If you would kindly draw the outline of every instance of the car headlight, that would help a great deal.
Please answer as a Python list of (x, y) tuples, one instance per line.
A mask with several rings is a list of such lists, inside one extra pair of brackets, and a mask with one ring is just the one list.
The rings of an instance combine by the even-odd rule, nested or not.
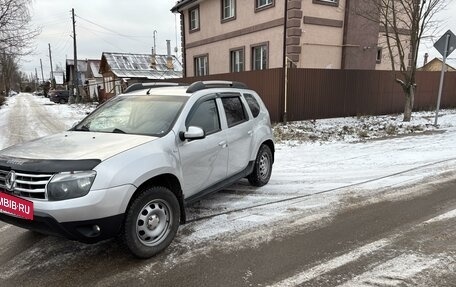
[(96, 175), (96, 171), (81, 171), (79, 172), (65, 172), (59, 173), (53, 176), (47, 186), (47, 190), (48, 200), (53, 201), (63, 200), (68, 199), (80, 197), (87, 195), (91, 187)]

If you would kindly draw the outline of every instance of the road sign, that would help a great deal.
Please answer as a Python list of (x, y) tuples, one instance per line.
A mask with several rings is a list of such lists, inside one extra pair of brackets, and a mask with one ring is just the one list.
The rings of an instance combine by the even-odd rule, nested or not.
[(449, 55), (455, 50), (456, 46), (456, 36), (449, 30), (433, 45), (439, 52), (443, 57), (441, 75), (440, 80), (438, 97), (437, 102), (435, 120), (434, 125), (437, 126), (442, 92), (443, 87), (444, 75), (446, 68), (446, 60)]
[[(443, 57), (448, 57), (456, 48), (456, 36), (451, 32), (453, 31), (449, 30), (436, 42), (435, 42), (434, 46), (439, 52)], [(448, 36), (449, 37), (448, 42), (448, 46), (446, 46), (447, 40)], [(446, 55), (445, 51), (447, 51)]]

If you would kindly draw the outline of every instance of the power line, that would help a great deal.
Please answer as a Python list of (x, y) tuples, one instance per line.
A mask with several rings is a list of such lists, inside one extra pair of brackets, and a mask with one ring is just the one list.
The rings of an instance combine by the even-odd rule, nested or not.
[(149, 43), (144, 42), (137, 39), (135, 38), (147, 38), (149, 37), (141, 36), (135, 36), (127, 35), (123, 34), (111, 29), (104, 26), (96, 23), (90, 20), (84, 18), (78, 15), (76, 15), (76, 17), (91, 24), (110, 32), (114, 34), (131, 40), (139, 42), (145, 44), (149, 45)]
[[(126, 52), (127, 51), (114, 44), (108, 41), (102, 37), (101, 37), (98, 39), (110, 45), (116, 49), (122, 52)], [(98, 33), (93, 31), (94, 30), (88, 29), (84, 29), (88, 32), (91, 33), (96, 36), (101, 36)]]

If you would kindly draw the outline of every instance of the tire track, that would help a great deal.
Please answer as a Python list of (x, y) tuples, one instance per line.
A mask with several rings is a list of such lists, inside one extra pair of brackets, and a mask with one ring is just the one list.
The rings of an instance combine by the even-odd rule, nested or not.
[(31, 94), (22, 93), (16, 96), (15, 100), (11, 106), (8, 116), (8, 120), (9, 132), (5, 135), (7, 144), (5, 147), (25, 142), (42, 136), (59, 132), (65, 130), (66, 126), (57, 119), (53, 119), (52, 117), (41, 104), (37, 102)]
[(280, 203), (295, 201), (293, 204), (301, 202), (301, 201), (314, 196), (330, 193), (354, 187), (361, 186), (365, 184), (374, 182), (406, 174), (411, 172), (449, 162), (456, 161), (456, 157), (451, 158), (433, 162), (408, 169), (394, 173), (379, 177), (366, 180), (359, 182), (338, 187), (311, 193), (282, 199), (245, 207), (241, 208), (227, 210), (223, 212), (218, 213), (199, 217), (187, 220), (187, 224), (204, 220), (210, 219), (218, 216), (230, 214), (254, 209)]

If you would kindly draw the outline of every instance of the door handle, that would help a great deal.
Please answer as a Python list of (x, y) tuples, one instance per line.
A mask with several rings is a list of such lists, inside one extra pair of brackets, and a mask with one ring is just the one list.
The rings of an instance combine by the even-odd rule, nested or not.
[(251, 136), (252, 136), (253, 132), (251, 129), (249, 132), (248, 130), (248, 135)]
[(218, 145), (222, 147), (222, 148), (226, 148), (227, 146), (227, 141), (221, 141)]

